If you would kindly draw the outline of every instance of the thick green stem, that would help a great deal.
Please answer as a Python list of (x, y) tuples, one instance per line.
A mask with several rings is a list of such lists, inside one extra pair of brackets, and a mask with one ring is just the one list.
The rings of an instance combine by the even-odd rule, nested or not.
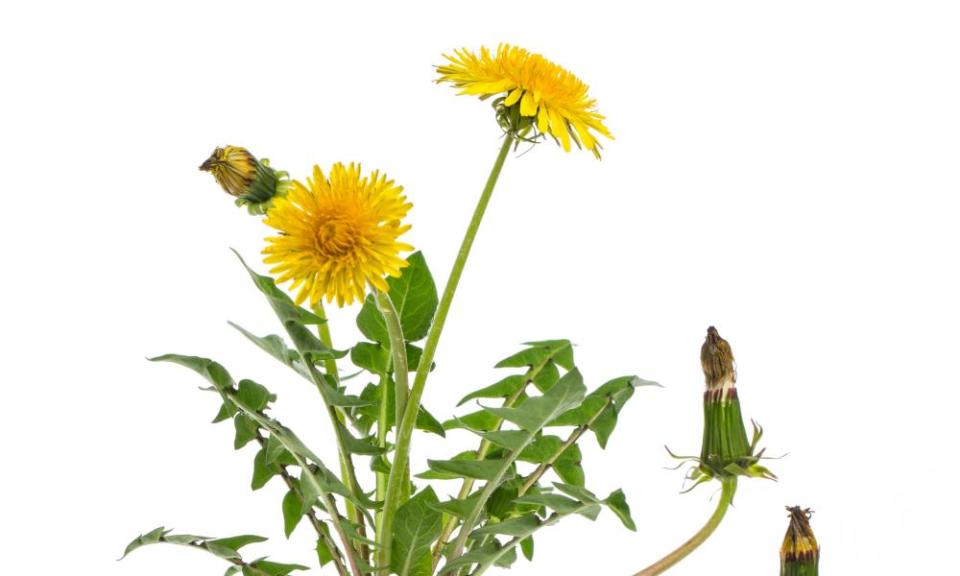
[(648, 567), (638, 572), (633, 576), (654, 576), (664, 572), (682, 560), (707, 540), (722, 521), (733, 499), (737, 486), (737, 480), (736, 476), (721, 478), (722, 492), (716, 510), (704, 526), (693, 536), (672, 552)]
[(514, 138), (509, 134), (504, 137), (504, 141), (474, 211), (440, 300), (436, 314), (425, 342), (424, 348), (401, 422), (398, 423), (397, 444), (388, 484), (382, 523), (383, 545), (379, 551), (378, 558), (380, 566), (389, 565), (393, 520), (400, 503), (399, 499), (407, 472), (411, 440), (423, 393), (441, 334), (455, 293), (481, 222)]
[[(398, 313), (389, 295), (374, 288), (372, 290), (375, 300), (384, 319), (390, 341), (391, 361), (391, 369), (394, 379), (395, 401), (395, 425), (399, 429), (409, 391), (409, 371), (406, 350), (406, 343)], [(388, 386), (385, 378), (381, 390), (381, 410), (378, 421), (378, 438), (382, 447), (386, 445), (388, 413)], [(386, 498), (387, 484), (388, 479), (382, 473), (378, 473), (378, 498)], [(385, 532), (383, 528), (383, 513), (378, 513), (377, 538), (382, 547)], [(403, 480), (404, 486), (410, 486), (409, 469)], [(401, 489), (401, 499), (404, 500), (409, 497), (408, 491)], [(381, 485), (385, 494), (380, 495)]]
[(384, 318), (390, 341), (392, 364), (395, 385), (396, 425), (399, 430), (409, 392), (409, 372), (407, 360), (405, 339), (399, 317), (393, 302), (388, 295), (374, 288), (373, 293), (379, 309)]

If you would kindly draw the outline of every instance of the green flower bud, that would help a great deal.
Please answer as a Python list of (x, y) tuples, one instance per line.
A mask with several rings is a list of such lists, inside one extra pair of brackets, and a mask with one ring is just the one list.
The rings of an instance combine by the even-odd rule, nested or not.
[(791, 519), (780, 551), (781, 567), (780, 576), (818, 576), (818, 566), (820, 554), (820, 549), (809, 523), (811, 509), (803, 509), (796, 507), (787, 507)]
[(752, 441), (748, 436), (743, 419), (736, 385), (737, 377), (734, 356), (728, 342), (721, 337), (716, 329), (710, 326), (701, 351), (701, 362), (706, 384), (703, 400), (704, 425), (702, 447), (699, 462), (699, 473), (694, 476), (697, 480), (741, 475), (774, 478), (773, 474), (758, 464), (762, 452), (755, 454), (756, 445), (762, 434), (762, 430), (755, 423)]

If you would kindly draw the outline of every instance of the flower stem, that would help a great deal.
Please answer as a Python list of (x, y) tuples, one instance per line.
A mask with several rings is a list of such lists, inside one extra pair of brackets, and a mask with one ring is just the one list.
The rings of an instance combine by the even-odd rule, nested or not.
[(409, 373), (406, 351), (406, 344), (399, 316), (393, 302), (388, 295), (374, 288), (373, 293), (379, 309), (384, 318), (391, 345), (391, 355), (395, 386), (396, 424), (398, 430), (403, 417), (405, 405), (409, 392), (409, 385), (408, 381)]
[(440, 300), (436, 314), (426, 339), (424, 348), (402, 418), (398, 425), (397, 442), (394, 460), (391, 467), (384, 506), (381, 541), (383, 545), (378, 551), (378, 566), (389, 566), (393, 520), (400, 503), (399, 499), (407, 473), (411, 440), (423, 393), (441, 334), (455, 293), (478, 230), (510, 148), (514, 141), (514, 136), (507, 134), (474, 211)]
[[(337, 442), (341, 476), (344, 483), (355, 497), (359, 497), (361, 493), (356, 477), (355, 468), (350, 453), (346, 448), (344, 437), (345, 416), (335, 407), (327, 405), (327, 409), (335, 432), (335, 437)], [(333, 349), (332, 338), (322, 301), (318, 301), (314, 306), (314, 312), (325, 321), (317, 325), (318, 335), (322, 343), (329, 348)], [(362, 513), (352, 502), (346, 501), (347, 516), (357, 526), (361, 536), (365, 536), (365, 521)], [(339, 386), (339, 373), (335, 359), (329, 358), (324, 360), (325, 373), (332, 379), (335, 386)], [(316, 377), (315, 370), (311, 364), (306, 366), (316, 386), (326, 385)], [(366, 546), (361, 546), (360, 552), (365, 559), (369, 555)], [(350, 545), (348, 540), (345, 545)]]
[(672, 552), (648, 567), (638, 572), (633, 576), (654, 576), (664, 572), (686, 557), (709, 538), (721, 522), (733, 499), (737, 486), (737, 477), (721, 478), (722, 492), (716, 510), (704, 526), (693, 536)]

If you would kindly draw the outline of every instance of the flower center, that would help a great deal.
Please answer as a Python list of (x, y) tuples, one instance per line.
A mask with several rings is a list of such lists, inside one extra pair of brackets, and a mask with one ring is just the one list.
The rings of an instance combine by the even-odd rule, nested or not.
[(360, 240), (360, 236), (354, 222), (339, 218), (330, 218), (321, 223), (317, 228), (315, 236), (316, 248), (319, 254), (328, 258), (342, 257), (353, 252)]

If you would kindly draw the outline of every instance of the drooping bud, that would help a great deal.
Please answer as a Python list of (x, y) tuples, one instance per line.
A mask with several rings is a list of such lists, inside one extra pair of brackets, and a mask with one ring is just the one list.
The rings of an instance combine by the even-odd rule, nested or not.
[(238, 206), (246, 205), (251, 214), (264, 214), (269, 207), (271, 200), (276, 196), (285, 194), (290, 185), (285, 172), (278, 171), (269, 166), (268, 159), (258, 160), (245, 148), (234, 146), (217, 147), (208, 159), (200, 166), (200, 170), (211, 172), (222, 188), (229, 194), (237, 198), (236, 202)]
[(787, 508), (789, 513), (790, 521), (780, 552), (781, 566), (781, 576), (818, 576), (818, 566), (820, 554), (820, 549), (809, 523), (810, 518), (812, 513), (810, 509), (804, 509), (796, 506)]
[(758, 464), (762, 452), (753, 454), (762, 432), (754, 423), (753, 440), (749, 439), (743, 420), (736, 384), (737, 378), (734, 356), (728, 342), (721, 337), (716, 329), (710, 326), (701, 349), (701, 361), (706, 383), (706, 389), (703, 396), (704, 426), (699, 472), (705, 478), (741, 475), (773, 478), (773, 474)]

